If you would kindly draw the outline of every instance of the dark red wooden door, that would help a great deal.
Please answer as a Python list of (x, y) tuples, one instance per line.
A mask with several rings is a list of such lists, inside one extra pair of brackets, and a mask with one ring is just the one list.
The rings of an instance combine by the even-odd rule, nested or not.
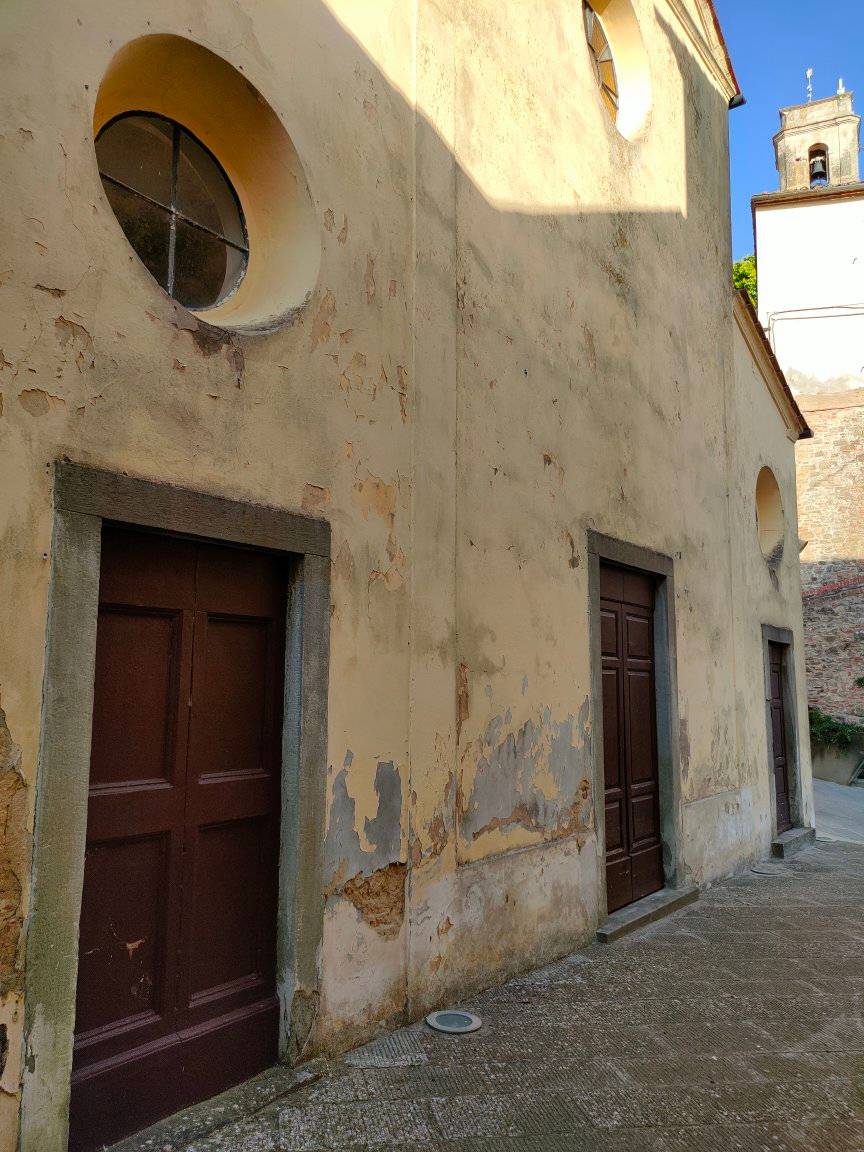
[(278, 1005), (274, 987), (286, 575), (282, 559), (270, 555), (107, 526), (103, 532), (86, 857), (82, 906), (69, 1146), (77, 1152), (101, 1147), (195, 1101), (204, 1099), (274, 1063), (277, 1057)]
[(770, 703), (772, 738), (772, 754), (776, 802), (777, 834), (781, 833), (792, 827), (785, 717), (784, 695), (785, 683), (784, 649), (781, 645), (769, 643), (770, 692)]
[(609, 912), (613, 911), (664, 887), (660, 822), (656, 724), (653, 622), (655, 586), (652, 576), (603, 564), (600, 572), (607, 901)]

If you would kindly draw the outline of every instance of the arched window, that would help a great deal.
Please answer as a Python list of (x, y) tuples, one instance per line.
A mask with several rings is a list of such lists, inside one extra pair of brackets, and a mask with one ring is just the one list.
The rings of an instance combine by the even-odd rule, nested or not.
[(766, 561), (771, 568), (776, 568), (782, 559), (786, 528), (780, 488), (772, 470), (768, 466), (761, 468), (757, 478), (755, 502), (756, 506), (756, 522), (759, 544)]
[(827, 185), (830, 180), (828, 148), (820, 143), (810, 148), (809, 153), (810, 188), (814, 188)]

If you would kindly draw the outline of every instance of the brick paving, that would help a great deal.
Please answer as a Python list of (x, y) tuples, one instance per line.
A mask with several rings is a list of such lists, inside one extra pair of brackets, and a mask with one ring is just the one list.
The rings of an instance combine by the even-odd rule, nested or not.
[(864, 1152), (864, 845), (819, 842), (790, 861), (765, 863), (704, 893), (697, 904), (612, 946), (594, 944), (558, 963), (483, 994), (464, 1005), (484, 1018), (482, 1031), (459, 1039), (435, 1034), (423, 1025), (405, 1028), (337, 1061), (313, 1084), (276, 1099), (262, 1080), (258, 1111), (207, 1135), (175, 1142), (164, 1128), (135, 1147), (190, 1152), (311, 1152), (373, 1148), (377, 1152), (800, 1152)]

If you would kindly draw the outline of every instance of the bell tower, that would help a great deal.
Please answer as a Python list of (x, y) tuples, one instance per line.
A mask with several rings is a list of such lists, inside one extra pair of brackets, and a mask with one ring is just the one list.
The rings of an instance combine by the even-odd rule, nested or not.
[(846, 91), (842, 81), (835, 96), (780, 109), (781, 127), (774, 139), (776, 161), (782, 191), (797, 191), (828, 186), (836, 187), (859, 182), (859, 133), (860, 117), (853, 111), (853, 94)]

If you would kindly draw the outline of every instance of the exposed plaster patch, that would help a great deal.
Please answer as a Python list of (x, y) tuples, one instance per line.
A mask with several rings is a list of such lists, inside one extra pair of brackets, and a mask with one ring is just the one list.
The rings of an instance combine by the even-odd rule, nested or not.
[(342, 888), (342, 895), (350, 901), (370, 926), (386, 939), (392, 939), (398, 936), (404, 919), (405, 907), (405, 883), (407, 868), (405, 863), (393, 863), (366, 876), (359, 874), (351, 878)]
[(398, 385), (397, 390), (399, 398), (400, 410), (401, 417), (403, 424), (407, 422), (408, 411), (407, 407), (408, 385), (408, 373), (401, 365), (397, 365), (397, 369)]
[(686, 718), (681, 717), (679, 723), (679, 752), (682, 780), (686, 781), (689, 777), (690, 757), (691, 753), (688, 723)]
[(571, 569), (575, 569), (579, 567), (580, 560), (578, 556), (574, 539), (572, 535), (568, 530), (563, 530), (561, 537), (569, 549), (570, 553), (568, 560), (568, 564)]
[(352, 499), (354, 503), (363, 513), (364, 519), (368, 519), (369, 514), (373, 513), (391, 522), (395, 516), (397, 493), (397, 483), (387, 483), (381, 478), (368, 473), (365, 478), (356, 480), (353, 488)]
[(375, 265), (375, 261), (371, 256), (367, 255), (366, 270), (364, 277), (364, 281), (367, 303), (371, 304), (375, 298), (376, 290), (376, 286), (374, 274)]
[(349, 224), (347, 215), (343, 215), (343, 224), (337, 236), (338, 243), (342, 246), (346, 244), (348, 236)]
[(474, 744), (476, 768), (469, 796), (460, 797), (460, 825), (465, 836), (475, 840), (496, 829), (504, 830), (518, 825), (541, 834), (548, 840), (561, 838), (579, 830), (590, 830), (593, 823), (593, 808), (591, 794), (591, 750), (588, 723), (589, 704), (586, 698), (577, 717), (570, 715), (560, 722), (553, 720), (550, 708), (543, 709), (538, 718), (525, 721), (516, 731), (506, 731), (512, 719), (509, 714), (491, 719), (483, 735)]
[(329, 340), (332, 329), (331, 323), (336, 312), (336, 303), (335, 298), (331, 290), (327, 289), (322, 300), (317, 314), (313, 322), (310, 334), (310, 350), (314, 351), (318, 346)]
[(64, 289), (44, 285), (40, 283), (34, 284), (34, 289), (47, 294), (55, 298), (61, 298), (66, 295), (66, 290)]
[(23, 882), (30, 859), (30, 837), (27, 827), (27, 790), (21, 767), (21, 750), (12, 740), (4, 711), (0, 708), (0, 835), (0, 997), (21, 989), (23, 974), (18, 964), (23, 914), (22, 902)]
[(563, 484), (565, 475), (565, 470), (556, 456), (548, 452), (544, 452), (543, 456), (544, 470), (550, 469), (556, 478), (559, 484)]
[(391, 299), (395, 299), (397, 294), (397, 282), (395, 279), (391, 279), (389, 283), (389, 296)]
[(332, 233), (335, 226), (335, 216), (332, 209), (328, 208), (324, 213), (323, 221), (326, 231)]
[(333, 570), (334, 578), (340, 578), (347, 581), (353, 576), (354, 566), (353, 555), (347, 541), (343, 540), (333, 562)]
[(95, 359), (93, 352), (93, 340), (88, 330), (82, 325), (61, 315), (54, 319), (55, 330), (60, 347), (68, 353), (75, 352), (75, 360), (79, 371), (94, 367)]
[(301, 507), (303, 511), (310, 512), (319, 512), (327, 508), (331, 502), (331, 493), (329, 488), (307, 483), (304, 488)]
[(457, 748), (460, 741), (463, 724), (470, 718), (470, 701), (468, 671), (467, 665), (463, 662), (457, 667), (456, 682), (456, 707), (457, 729)]
[(597, 360), (596, 347), (593, 332), (586, 324), (583, 324), (583, 334), (588, 360), (589, 367), (592, 373), (597, 371)]
[(65, 408), (67, 402), (63, 398), (47, 392), (41, 389), (26, 389), (19, 393), (18, 399), (21, 405), (29, 414), (35, 417), (40, 417), (59, 409)]

